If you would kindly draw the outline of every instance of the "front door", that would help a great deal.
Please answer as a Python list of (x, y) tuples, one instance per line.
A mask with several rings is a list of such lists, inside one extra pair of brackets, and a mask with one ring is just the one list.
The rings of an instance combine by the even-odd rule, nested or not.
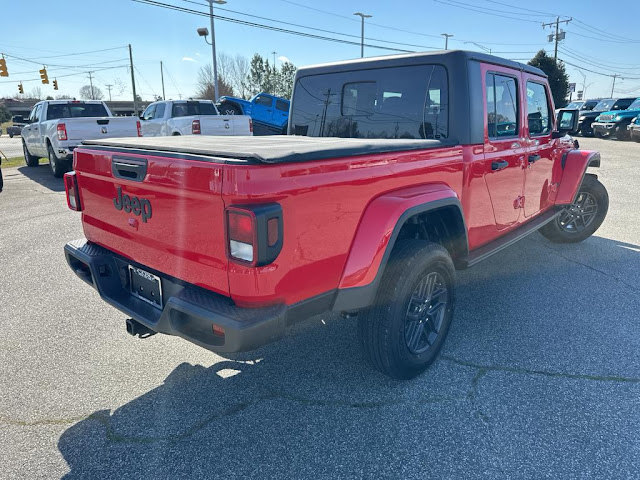
[(273, 98), (269, 96), (263, 95), (258, 95), (255, 99), (252, 108), (252, 117), (255, 121), (267, 124), (271, 124), (273, 121)]
[(494, 66), (487, 66), (485, 70), (485, 121), (484, 176), (491, 200), (497, 229), (503, 230), (514, 225), (519, 221), (522, 208), (523, 175), (523, 164), (526, 152), (523, 135), (522, 116), (519, 93), (520, 76), (515, 77), (511, 71)]
[(524, 205), (524, 217), (530, 217), (545, 209), (553, 203), (554, 187), (552, 183), (552, 175), (554, 166), (552, 133), (553, 127), (553, 121), (551, 103), (551, 97), (548, 87), (534, 77), (524, 74), (523, 76), (526, 83), (526, 115), (527, 121), (526, 132), (528, 148), (525, 164)]

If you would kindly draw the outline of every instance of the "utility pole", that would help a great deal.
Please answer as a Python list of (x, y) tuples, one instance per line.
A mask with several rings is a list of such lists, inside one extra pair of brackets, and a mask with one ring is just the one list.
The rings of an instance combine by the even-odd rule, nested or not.
[(112, 101), (111, 94), (111, 90), (113, 86), (113, 84), (107, 84), (106, 87), (108, 89), (109, 99), (110, 103)]
[(272, 51), (271, 53), (273, 54), (273, 65), (275, 69), (276, 61), (276, 57), (275, 57), (277, 53), (276, 51)]
[(166, 100), (165, 93), (165, 89), (163, 71), (163, 63), (161, 60), (160, 62), (161, 80), (162, 86), (163, 100)]
[(364, 56), (364, 24), (365, 18), (370, 18), (373, 16), (371, 15), (365, 14), (361, 12), (355, 12), (353, 15), (362, 17), (361, 18), (361, 58), (365, 57)]
[(445, 50), (448, 50), (448, 41), (449, 37), (453, 37), (454, 36), (453, 34), (443, 33), (440, 35), (445, 37)]
[(552, 27), (555, 25), (555, 34), (549, 35), (549, 40), (550, 42), (553, 38), (555, 41), (554, 56), (554, 60), (557, 64), (558, 45), (559, 41), (565, 39), (565, 32), (560, 32), (559, 28), (559, 24), (563, 23), (567, 24), (572, 21), (572, 17), (568, 19), (561, 21), (558, 16), (555, 22), (545, 23), (542, 24), (543, 28), (547, 26)]
[(92, 73), (94, 72), (89, 71), (88, 74), (88, 78), (89, 76), (90, 83), (91, 99), (94, 100), (95, 100), (93, 85), (92, 80)]
[(616, 78), (620, 77), (622, 79), (619, 74), (614, 74), (613, 77), (613, 81), (611, 93), (611, 98), (613, 98), (615, 85), (616, 81)]
[(133, 99), (134, 113), (137, 117), (138, 113), (137, 102), (137, 98), (135, 86), (134, 68), (133, 64), (132, 53), (131, 43), (128, 46), (129, 51), (130, 63), (131, 79), (132, 83)]

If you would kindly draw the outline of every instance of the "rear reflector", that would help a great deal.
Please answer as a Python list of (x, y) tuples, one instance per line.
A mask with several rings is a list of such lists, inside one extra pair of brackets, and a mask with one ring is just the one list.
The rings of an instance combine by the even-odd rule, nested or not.
[(251, 118), (249, 120), (249, 127), (250, 133), (253, 133), (253, 122)]
[(201, 129), (200, 120), (197, 119), (192, 121), (192, 134), (201, 134)]
[(137, 135), (138, 137), (142, 137), (143, 136), (142, 133), (140, 120), (139, 122), (138, 120), (136, 124), (137, 128)]
[(82, 210), (79, 194), (79, 190), (75, 171), (65, 173), (64, 178), (65, 189), (66, 193), (68, 206), (71, 210), (78, 211)]
[(57, 125), (57, 132), (58, 140), (62, 141), (66, 141), (67, 140), (67, 136), (66, 125), (63, 123), (61, 123)]

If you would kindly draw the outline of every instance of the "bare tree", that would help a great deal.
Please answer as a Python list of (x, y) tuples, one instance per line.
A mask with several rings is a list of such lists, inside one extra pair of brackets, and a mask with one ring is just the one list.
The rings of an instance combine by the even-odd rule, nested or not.
[(104, 96), (103, 92), (97, 87), (93, 85), (93, 89), (90, 85), (86, 85), (81, 87), (79, 91), (79, 95), (81, 99), (86, 99), (103, 100)]
[(243, 98), (248, 98), (251, 93), (249, 87), (248, 77), (250, 70), (250, 63), (247, 58), (239, 54), (234, 57), (222, 52), (218, 57), (217, 61), (219, 78), (222, 77), (232, 88), (235, 94)]
[(44, 98), (43, 96), (42, 89), (41, 87), (33, 87), (35, 88), (31, 89), (27, 96), (28, 98), (40, 100)]
[[(199, 98), (214, 100), (215, 95), (212, 69), (211, 65), (206, 65), (201, 67), (198, 73), (196, 92), (196, 97)], [(233, 96), (233, 89), (220, 70), (218, 72), (218, 87), (220, 96), (226, 95), (229, 96)]]

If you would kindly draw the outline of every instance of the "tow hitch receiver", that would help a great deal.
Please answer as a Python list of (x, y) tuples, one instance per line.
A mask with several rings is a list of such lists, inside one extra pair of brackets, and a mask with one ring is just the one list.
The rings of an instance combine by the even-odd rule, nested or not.
[(126, 329), (129, 334), (133, 336), (138, 336), (143, 339), (152, 336), (158, 333), (148, 328), (135, 320), (131, 318), (125, 319), (126, 325)]

